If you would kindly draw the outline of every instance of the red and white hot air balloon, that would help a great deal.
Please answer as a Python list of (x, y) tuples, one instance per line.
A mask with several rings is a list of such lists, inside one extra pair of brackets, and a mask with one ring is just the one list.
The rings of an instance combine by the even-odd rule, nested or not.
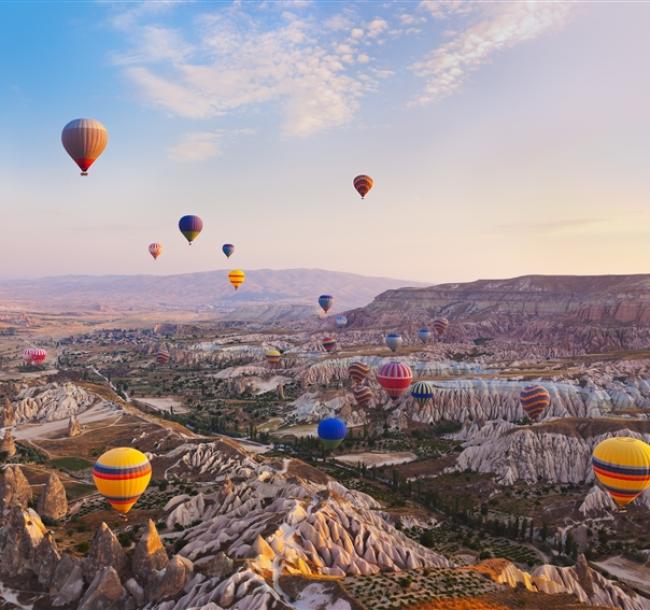
[(432, 325), (434, 329), (439, 337), (444, 334), (447, 329), (449, 325), (449, 322), (447, 318), (442, 317), (435, 320)]
[(155, 260), (162, 254), (163, 248), (162, 244), (156, 242), (152, 242), (148, 247), (148, 250), (150, 254), (153, 258)]
[(413, 378), (413, 374), (411, 368), (402, 362), (392, 361), (381, 366), (376, 375), (377, 381), (392, 400), (396, 400), (406, 392), (409, 388)]
[(47, 358), (47, 354), (46, 350), (39, 348), (35, 348), (31, 347), (25, 349), (23, 353), (23, 360), (26, 365), (39, 365), (43, 363)]
[(86, 177), (89, 168), (103, 152), (108, 142), (108, 130), (98, 121), (93, 119), (81, 118), (70, 121), (63, 129), (61, 136), (62, 144), (66, 151), (79, 167), (82, 170), (81, 175)]

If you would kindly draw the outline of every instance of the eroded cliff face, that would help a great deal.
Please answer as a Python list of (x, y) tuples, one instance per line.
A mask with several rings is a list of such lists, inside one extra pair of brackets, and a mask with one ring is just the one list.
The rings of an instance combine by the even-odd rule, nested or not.
[(73, 383), (68, 382), (62, 384), (52, 383), (41, 386), (34, 386), (25, 388), (18, 393), (14, 406), (15, 423), (42, 422), (64, 419), (83, 412), (104, 400)]

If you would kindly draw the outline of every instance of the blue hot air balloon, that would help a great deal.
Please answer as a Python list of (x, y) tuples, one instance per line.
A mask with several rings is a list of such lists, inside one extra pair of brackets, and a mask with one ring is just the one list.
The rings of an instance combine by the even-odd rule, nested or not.
[(344, 315), (337, 315), (335, 320), (336, 322), (336, 326), (340, 328), (342, 328), (346, 326), (348, 321), (347, 317)]
[(412, 385), (411, 390), (411, 395), (420, 405), (424, 405), (427, 401), (433, 398), (433, 388), (431, 384), (425, 381), (419, 381)]
[(326, 314), (330, 310), (333, 304), (334, 298), (330, 295), (324, 294), (318, 297), (318, 302), (320, 306)]
[(233, 253), (236, 247), (232, 244), (226, 243), (227, 244), (223, 244), (222, 249), (223, 253), (229, 258)]
[(429, 328), (423, 327), (418, 330), (418, 336), (421, 341), (425, 344), (429, 341), (431, 337), (431, 332)]
[(339, 418), (326, 418), (319, 423), (317, 433), (324, 447), (331, 450), (339, 446), (346, 436), (347, 434), (347, 428), (345, 423)]
[(385, 340), (386, 345), (390, 348), (392, 352), (396, 352), (402, 344), (403, 341), (401, 335), (397, 333), (392, 332), (386, 335)]
[(193, 215), (186, 215), (181, 218), (178, 224), (180, 232), (184, 235), (190, 246), (203, 229), (203, 223), (200, 217)]

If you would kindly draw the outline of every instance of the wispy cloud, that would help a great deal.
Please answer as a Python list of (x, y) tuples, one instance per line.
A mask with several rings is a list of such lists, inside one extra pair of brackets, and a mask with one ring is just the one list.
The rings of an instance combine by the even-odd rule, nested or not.
[(222, 146), (225, 141), (236, 135), (249, 135), (255, 132), (251, 129), (239, 129), (237, 130), (219, 130), (190, 132), (183, 135), (178, 143), (169, 149), (169, 157), (175, 161), (184, 162), (194, 162), (203, 161), (222, 155)]
[(524, 1), (486, 2), (460, 2), (455, 0), (423, 1), (419, 7), (438, 20), (452, 15), (466, 15), (471, 19), (478, 19), (451, 35), (451, 39), (411, 66), (411, 70), (418, 76), (427, 79), (424, 91), (413, 101), (417, 104), (424, 104), (441, 99), (457, 91), (469, 75), (491, 59), (498, 52), (534, 39), (547, 32), (560, 28), (566, 23), (572, 6), (565, 2)]
[[(374, 40), (378, 43), (388, 24), (384, 19), (376, 18), (365, 24), (340, 30), (328, 30), (329, 35), (324, 35), (319, 21), (289, 13), (282, 13), (280, 22), (271, 27), (235, 6), (230, 10), (204, 14), (197, 21), (197, 28), (183, 36), (175, 30), (158, 26), (137, 27), (132, 30), (133, 45), (130, 50), (115, 57), (115, 62), (123, 66), (126, 75), (147, 102), (165, 109), (173, 115), (195, 119), (208, 119), (230, 112), (271, 102), (280, 107), (284, 116), (282, 130), (289, 135), (304, 136), (349, 122), (359, 107), (361, 97), (376, 86), (378, 75), (363, 69), (370, 61), (369, 48)], [(361, 40), (365, 35), (362, 53)]]

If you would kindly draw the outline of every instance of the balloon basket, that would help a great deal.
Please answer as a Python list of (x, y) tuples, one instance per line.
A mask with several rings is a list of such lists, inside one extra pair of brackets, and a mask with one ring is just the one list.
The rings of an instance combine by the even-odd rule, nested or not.
[(79, 174), (82, 176), (88, 176), (88, 172), (84, 171), (83, 171)]

